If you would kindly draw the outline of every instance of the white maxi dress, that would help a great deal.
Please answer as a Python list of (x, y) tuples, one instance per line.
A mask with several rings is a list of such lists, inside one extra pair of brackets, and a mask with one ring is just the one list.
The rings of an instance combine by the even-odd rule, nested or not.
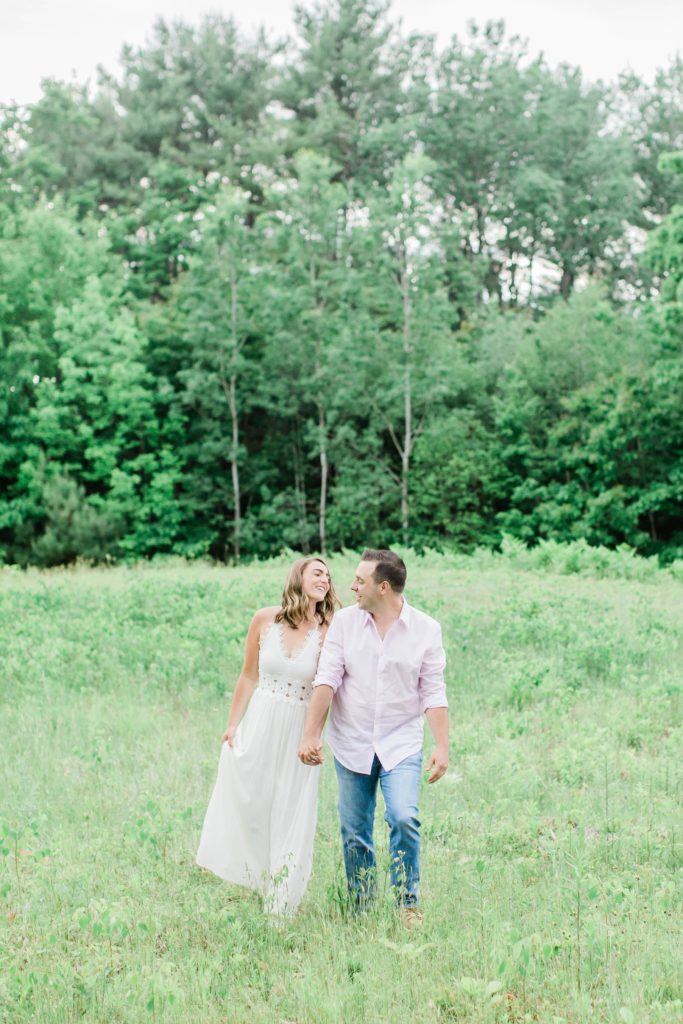
[(285, 650), (282, 624), (272, 623), (261, 637), (259, 656), (259, 681), (236, 733), (233, 748), (223, 742), (216, 781), (205, 817), (196, 862), (229, 882), (251, 887), (263, 894), (265, 910), (276, 915), (293, 914), (303, 897), (311, 871), (320, 768), (300, 763), (297, 754), (320, 652), (320, 631), (316, 628), (309, 631), (301, 647), (290, 657)]

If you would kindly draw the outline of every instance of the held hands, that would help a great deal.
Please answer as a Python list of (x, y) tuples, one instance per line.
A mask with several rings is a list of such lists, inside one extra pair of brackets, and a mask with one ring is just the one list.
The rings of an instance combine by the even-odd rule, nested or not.
[(437, 746), (428, 761), (427, 770), (431, 769), (431, 773), (426, 781), (431, 784), (437, 781), (444, 775), (448, 768), (448, 748), (441, 748)]
[(303, 735), (297, 757), (303, 762), (301, 763), (311, 766), (317, 766), (322, 764), (324, 760), (324, 756), (322, 752), (322, 744), (321, 739), (312, 735)]

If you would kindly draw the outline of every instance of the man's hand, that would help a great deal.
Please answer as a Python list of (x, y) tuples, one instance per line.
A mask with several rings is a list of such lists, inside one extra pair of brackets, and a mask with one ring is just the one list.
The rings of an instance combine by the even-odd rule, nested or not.
[(299, 758), (304, 764), (312, 766), (321, 765), (324, 760), (324, 756), (322, 752), (322, 740), (314, 735), (303, 735), (298, 753)]
[(433, 769), (427, 781), (433, 783), (439, 780), (444, 774), (448, 767), (448, 753), (449, 749), (448, 730), (448, 707), (442, 707), (428, 708), (425, 712), (426, 717), (435, 741), (435, 749), (428, 762), (428, 770)]
[(439, 780), (444, 775), (448, 768), (448, 749), (437, 746), (428, 761), (427, 770), (433, 769), (427, 780), (430, 784)]

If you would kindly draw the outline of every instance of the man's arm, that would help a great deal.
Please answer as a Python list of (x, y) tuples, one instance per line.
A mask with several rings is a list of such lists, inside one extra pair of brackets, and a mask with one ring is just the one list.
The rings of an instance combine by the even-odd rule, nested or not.
[(428, 768), (432, 770), (427, 782), (432, 783), (438, 781), (445, 773), (448, 767), (449, 759), (448, 714), (448, 707), (434, 707), (426, 710), (425, 715), (436, 744), (428, 763)]
[(323, 646), (313, 687), (313, 693), (306, 718), (298, 755), (302, 763), (310, 765), (320, 765), (323, 761), (321, 734), (334, 694), (342, 682), (344, 670), (343, 631), (340, 618), (335, 616), (328, 630)]
[(421, 667), (418, 686), (420, 702), (420, 710), (424, 713), (435, 741), (435, 748), (428, 762), (428, 768), (432, 770), (427, 782), (432, 783), (438, 781), (445, 773), (448, 767), (449, 753), (448, 722), (448, 704), (444, 679), (444, 671), (446, 658), (442, 642), (441, 629), (437, 625), (433, 640), (425, 652)]
[(332, 687), (325, 684), (315, 686), (309, 707), (298, 754), (299, 758), (304, 764), (313, 765), (323, 764), (324, 758), (322, 747), (321, 734), (335, 691)]

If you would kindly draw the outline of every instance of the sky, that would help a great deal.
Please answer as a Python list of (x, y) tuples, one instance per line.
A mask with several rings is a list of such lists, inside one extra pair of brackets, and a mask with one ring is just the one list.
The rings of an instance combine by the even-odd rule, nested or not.
[[(272, 36), (281, 37), (293, 29), (293, 5), (286, 0), (220, 0), (190, 4), (187, 0), (108, 0), (96, 4), (90, 0), (8, 0), (0, 16), (0, 103), (32, 103), (40, 97), (40, 81), (47, 77), (95, 85), (98, 64), (115, 73), (123, 44), (143, 45), (157, 17), (196, 24), (208, 12), (231, 16), (247, 34), (263, 24)], [(504, 19), (509, 32), (528, 39), (532, 55), (542, 51), (552, 67), (562, 62), (580, 65), (588, 79), (614, 80), (620, 71), (629, 68), (650, 81), (657, 67), (667, 66), (678, 51), (683, 51), (683, 0), (460, 0), (392, 0), (392, 20), (401, 19), (404, 31), (416, 30), (436, 35), (442, 45), (454, 34), (464, 35), (468, 22)]]

